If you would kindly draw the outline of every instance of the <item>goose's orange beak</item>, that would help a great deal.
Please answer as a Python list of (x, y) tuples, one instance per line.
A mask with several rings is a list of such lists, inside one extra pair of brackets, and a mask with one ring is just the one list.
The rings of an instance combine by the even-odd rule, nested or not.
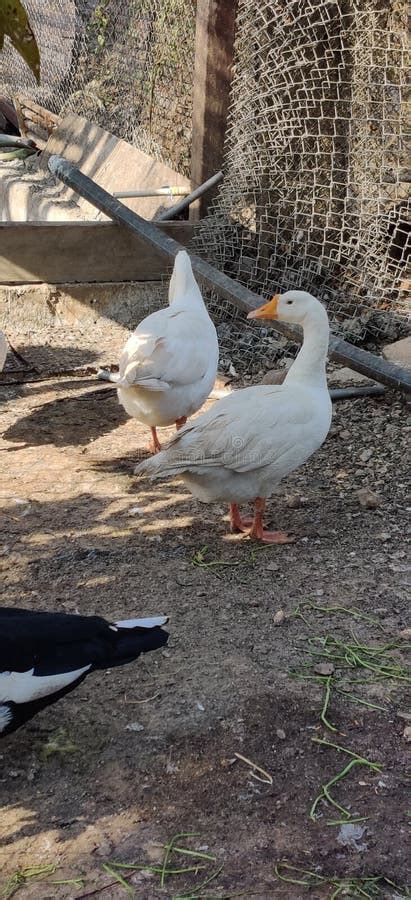
[(249, 312), (246, 319), (254, 319), (258, 318), (267, 319), (277, 319), (278, 310), (277, 312), (278, 303), (280, 295), (278, 294), (273, 296), (271, 300), (267, 303)]

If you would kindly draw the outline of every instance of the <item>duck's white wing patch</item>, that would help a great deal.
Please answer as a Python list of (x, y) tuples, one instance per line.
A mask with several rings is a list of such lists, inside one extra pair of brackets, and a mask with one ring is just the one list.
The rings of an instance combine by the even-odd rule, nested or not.
[(0, 735), (10, 723), (13, 717), (13, 715), (9, 707), (5, 705), (0, 705)]
[(21, 703), (30, 702), (36, 699), (52, 695), (73, 682), (80, 676), (91, 668), (91, 664), (79, 669), (68, 672), (45, 676), (36, 676), (33, 668), (24, 672), (4, 672), (0, 674), (0, 702), (10, 702)]
[(151, 629), (149, 628), (160, 627), (168, 623), (168, 616), (160, 616), (158, 617), (147, 618), (137, 619), (128, 619), (119, 621), (115, 623), (118, 628), (122, 628), (131, 629), (137, 627)]

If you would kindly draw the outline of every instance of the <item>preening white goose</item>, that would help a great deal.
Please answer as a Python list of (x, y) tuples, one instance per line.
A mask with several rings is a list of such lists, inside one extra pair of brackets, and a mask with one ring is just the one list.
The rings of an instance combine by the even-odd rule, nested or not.
[(45, 707), (55, 702), (76, 687), (94, 670), (110, 668), (132, 662), (141, 654), (160, 648), (167, 643), (168, 633), (161, 628), (169, 620), (164, 616), (142, 619), (130, 619), (110, 623), (99, 617), (40, 612), (17, 608), (0, 608), (0, 737), (14, 731)]
[(156, 429), (176, 423), (177, 430), (184, 425), (187, 418), (201, 407), (212, 390), (217, 373), (218, 355), (218, 343), (216, 330), (209, 316), (199, 288), (193, 274), (189, 254), (181, 250), (176, 256), (169, 288), (169, 306), (146, 317), (138, 326), (125, 345), (119, 364), (119, 374), (109, 379), (117, 383), (119, 400), (128, 414), (150, 427), (152, 435), (152, 449), (155, 453), (161, 449)]
[[(181, 430), (159, 454), (136, 467), (136, 473), (148, 472), (154, 479), (180, 474), (194, 496), (204, 502), (222, 501), (230, 504), (231, 529), (247, 532), (253, 538), (275, 543), (286, 543), (293, 538), (282, 531), (271, 532), (264, 529), (263, 518), (266, 501), (282, 478), (304, 463), (324, 442), (330, 427), (332, 411), (325, 370), (329, 336), (329, 326), (326, 310), (314, 296), (302, 291), (289, 291), (282, 295), (276, 295), (266, 304), (250, 313), (248, 318), (276, 319), (302, 325), (304, 334), (303, 344), (283, 383), (279, 385), (258, 385), (235, 392), (214, 404), (212, 408)], [(239, 504), (250, 501), (254, 503), (254, 515), (251, 522), (240, 515)]]
[(3, 332), (0, 329), (0, 372), (2, 372), (5, 363), (8, 350), (8, 345), (7, 340)]

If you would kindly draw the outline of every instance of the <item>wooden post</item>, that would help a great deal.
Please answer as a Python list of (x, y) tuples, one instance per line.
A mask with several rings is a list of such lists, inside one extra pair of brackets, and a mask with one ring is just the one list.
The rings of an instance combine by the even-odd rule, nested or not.
[[(193, 93), (192, 142), (192, 162), (191, 171), (192, 187), (196, 188), (222, 167), (224, 142), (226, 130), (229, 97), (232, 75), (234, 38), (237, 7), (237, 0), (197, 0), (196, 35)], [(217, 191), (217, 187), (191, 206), (190, 217), (195, 219), (204, 215)]]

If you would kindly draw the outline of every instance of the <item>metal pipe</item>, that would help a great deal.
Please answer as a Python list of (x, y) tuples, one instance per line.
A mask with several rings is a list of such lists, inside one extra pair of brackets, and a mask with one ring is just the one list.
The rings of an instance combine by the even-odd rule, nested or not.
[(371, 396), (382, 396), (386, 393), (385, 388), (381, 385), (371, 385), (354, 386), (343, 388), (330, 388), (330, 395), (332, 400), (334, 401)]
[(113, 196), (118, 199), (129, 198), (143, 198), (161, 196), (175, 197), (176, 196), (187, 196), (189, 192), (188, 188), (180, 186), (168, 186), (160, 188), (148, 188), (139, 190), (121, 191), (113, 192)]
[(187, 209), (191, 203), (202, 196), (208, 190), (217, 184), (223, 179), (223, 175), (222, 171), (219, 171), (205, 182), (188, 194), (185, 199), (181, 201), (162, 213), (157, 217), (156, 221), (168, 221)]
[(19, 136), (4, 134), (0, 134), (0, 147), (13, 148), (36, 149), (35, 145), (33, 141), (24, 139)]
[[(50, 172), (115, 221), (119, 222), (138, 234), (141, 238), (169, 261), (173, 261), (178, 251), (186, 249), (172, 238), (160, 231), (154, 223), (146, 221), (115, 198), (62, 157), (51, 155), (48, 162)], [(393, 364), (368, 352), (353, 346), (331, 335), (329, 345), (329, 353), (332, 358), (374, 380), (396, 389), (411, 391), (411, 371)], [(193, 271), (203, 286), (214, 291), (240, 309), (247, 312), (261, 305), (262, 298), (196, 255), (190, 254)], [(273, 329), (294, 341), (301, 342), (301, 330), (285, 323), (275, 322)]]

